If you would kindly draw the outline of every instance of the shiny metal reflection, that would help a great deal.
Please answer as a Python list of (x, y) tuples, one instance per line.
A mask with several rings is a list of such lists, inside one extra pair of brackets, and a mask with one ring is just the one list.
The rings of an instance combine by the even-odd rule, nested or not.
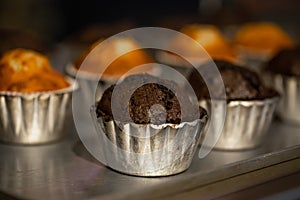
[[(170, 124), (165, 124), (157, 126), (149, 124), (150, 125), (143, 125), (131, 123), (124, 124), (123, 129), (119, 127), (117, 122), (113, 121), (106, 122), (101, 119), (103, 118), (96, 118), (94, 105), (90, 110), (99, 134), (105, 134), (105, 138), (108, 138), (106, 144), (101, 147), (106, 159), (106, 165), (118, 171), (128, 174), (140, 176), (165, 176), (179, 173), (185, 171), (190, 165), (193, 157), (198, 145), (199, 141), (207, 120), (207, 115), (192, 122), (184, 122), (178, 125)], [(137, 135), (141, 135), (146, 132), (148, 137), (136, 137)]]
[(5, 142), (23, 144), (38, 144), (45, 143), (57, 140), (63, 137), (62, 127), (64, 126), (66, 113), (70, 100), (71, 94), (77, 87), (77, 85), (73, 79), (68, 79), (70, 83), (70, 87), (66, 88), (66, 89), (49, 92), (30, 93), (26, 94), (9, 92), (0, 92), (0, 140)]
[[(232, 150), (236, 150), (249, 149), (254, 148), (260, 145), (264, 140), (267, 134), (268, 129), (272, 120), (274, 111), (276, 107), (279, 97), (275, 97), (268, 99), (264, 100), (242, 101), (231, 101), (226, 104), (222, 103), (218, 101), (213, 101), (214, 105), (211, 104), (211, 101), (207, 100), (202, 100), (198, 103), (209, 111), (210, 111), (212, 106), (214, 106), (216, 111), (215, 116), (214, 122), (218, 124), (218, 117), (225, 117), (225, 121), (223, 129), (219, 138), (214, 148), (217, 149)], [(220, 113), (224, 110), (223, 106), (226, 106), (226, 116), (220, 116)], [(211, 133), (206, 132), (205, 134), (212, 134), (216, 135), (217, 133), (212, 129)], [(216, 127), (220, 127), (222, 126), (217, 124)], [(210, 122), (213, 119), (209, 119)]]
[(276, 112), (281, 119), (286, 122), (298, 125), (300, 125), (300, 78), (296, 77), (286, 76), (278, 74), (267, 74), (268, 80), (269, 80), (269, 84), (272, 84), (275, 89), (281, 94), (281, 98), (277, 108)]

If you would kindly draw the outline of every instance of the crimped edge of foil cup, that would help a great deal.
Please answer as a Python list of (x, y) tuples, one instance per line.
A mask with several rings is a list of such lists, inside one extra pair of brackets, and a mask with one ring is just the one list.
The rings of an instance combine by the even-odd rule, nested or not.
[(69, 84), (69, 86), (68, 87), (56, 90), (49, 91), (33, 92), (23, 93), (23, 92), (5, 91), (0, 91), (0, 95), (3, 96), (21, 96), (25, 98), (27, 97), (30, 98), (43, 95), (47, 95), (60, 94), (69, 93), (74, 91), (78, 89), (78, 84), (73, 78), (66, 76), (64, 77)]
[[(274, 96), (274, 97), (263, 99), (265, 100), (234, 100), (224, 103), (224, 101), (216, 100), (213, 101), (215, 105), (216, 113), (214, 113), (215, 121), (216, 127), (223, 127), (222, 131), (217, 141), (217, 142), (213, 148), (223, 150), (239, 150), (252, 149), (262, 144), (264, 140), (267, 135), (267, 131), (271, 123), (275, 109), (279, 99), (279, 96)], [(200, 100), (199, 104), (210, 112), (211, 108), (211, 100)], [(209, 133), (207, 131), (208, 125), (204, 136), (207, 134), (212, 134), (216, 136), (214, 138), (218, 136), (218, 132), (217, 134), (213, 127)], [(222, 122), (218, 120), (221, 117), (225, 118), (224, 124), (217, 124)], [(226, 112), (225, 116), (220, 116), (220, 115), (226, 108)], [(202, 143), (204, 138), (203, 137), (199, 145), (206, 145)], [(212, 119), (209, 119), (209, 124)]]
[(62, 131), (66, 115), (66, 111), (70, 101), (72, 92), (78, 88), (78, 86), (75, 80), (65, 77), (71, 86), (63, 89), (53, 91), (41, 92), (25, 93), (4, 91), (0, 92), (0, 135), (0, 140), (4, 142), (27, 145), (34, 144), (39, 144), (51, 142), (61, 138), (65, 135)]
[(281, 95), (281, 99), (280, 100), (276, 110), (276, 113), (281, 120), (288, 123), (296, 125), (300, 125), (300, 103), (299, 105), (300, 99), (300, 77), (294, 76), (289, 76), (281, 74), (277, 74), (270, 72), (265, 72), (264, 75), (266, 77), (267, 83), (268, 85), (272, 85)]
[[(192, 122), (183, 122), (177, 125), (173, 124), (153, 125), (150, 124), (146, 125), (131, 123), (123, 123), (121, 128), (118, 126), (119, 122), (113, 121), (105, 122), (101, 117), (97, 119), (96, 115), (95, 106), (91, 106), (91, 114), (96, 128), (99, 135), (101, 135), (103, 144), (101, 148), (104, 153), (106, 161), (106, 165), (115, 170), (127, 174), (132, 175), (149, 177), (173, 175), (187, 170), (191, 163), (208, 118), (207, 115)], [(140, 134), (142, 133), (144, 137), (136, 137), (135, 134)]]

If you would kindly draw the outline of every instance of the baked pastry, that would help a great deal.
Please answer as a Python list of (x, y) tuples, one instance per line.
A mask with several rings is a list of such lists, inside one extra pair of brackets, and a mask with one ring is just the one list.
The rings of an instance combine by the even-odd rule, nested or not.
[[(205, 77), (208, 78), (209, 82), (205, 83), (198, 71), (194, 70), (190, 74), (188, 79), (196, 94), (199, 99), (224, 99), (225, 96), (227, 101), (248, 100), (260, 100), (274, 97), (277, 93), (272, 89), (265, 86), (258, 75), (258, 74), (244, 67), (241, 67), (226, 61), (220, 60), (214, 60), (214, 62), (209, 62), (201, 66), (205, 69), (203, 72)], [(209, 65), (213, 66), (215, 64), (222, 78), (223, 83), (225, 88), (222, 88), (220, 85), (216, 84), (215, 85), (217, 74), (210, 70)], [(207, 88), (210, 87), (210, 90)]]
[(48, 59), (44, 56), (36, 52), (30, 50), (20, 49), (16, 49), (8, 52), (4, 54), (0, 60), (0, 91), (28, 92), (39, 92), (46, 91), (57, 90), (65, 88), (69, 86), (69, 84), (66, 79), (52, 68), (50, 64)]
[(192, 67), (191, 64), (196, 65), (202, 64), (211, 59), (221, 59), (236, 63), (239, 63), (237, 56), (230, 44), (226, 39), (221, 32), (217, 27), (213, 25), (201, 24), (191, 24), (183, 27), (180, 31), (183, 34), (178, 34), (173, 37), (166, 47), (174, 52), (162, 52), (158, 53), (157, 58), (160, 62), (165, 63), (171, 65), (175, 67)]
[(300, 76), (300, 46), (296, 48), (282, 50), (275, 55), (266, 65), (265, 70), (277, 74), (281, 74), (287, 76)]
[(83, 109), (78, 112), (85, 116), (84, 119), (86, 119), (90, 116), (89, 107), (95, 100), (99, 100), (102, 94), (106, 88), (115, 83), (120, 79), (131, 74), (137, 74), (147, 72), (155, 75), (159, 73), (159, 69), (153, 64), (153, 60), (133, 39), (126, 37), (120, 37), (116, 38), (110, 38), (104, 41), (104, 39), (100, 39), (84, 52), (80, 58), (75, 63), (75, 65), (68, 65), (66, 68), (67, 73), (73, 77), (76, 77), (81, 89), (80, 92), (85, 99), (81, 99), (85, 102), (86, 107), (80, 106), (76, 106), (76, 109)]
[[(114, 103), (117, 107), (118, 112), (122, 119), (115, 119), (124, 122), (130, 122), (132, 121), (137, 124), (159, 124), (166, 123), (179, 124), (182, 122), (189, 122), (194, 121), (199, 113), (205, 114), (205, 111), (194, 104), (191, 103), (189, 99), (178, 85), (173, 82), (161, 80), (152, 76), (144, 74), (146, 75), (128, 76), (122, 83), (122, 88), (118, 89), (124, 93), (118, 93), (118, 98), (116, 98)], [(111, 100), (115, 85), (111, 85), (104, 93), (97, 106), (97, 117), (102, 117), (107, 121), (114, 120), (111, 108)], [(160, 111), (165, 111), (167, 115), (158, 115), (151, 118), (152, 114), (151, 107), (154, 105), (160, 105), (164, 109)], [(136, 85), (141, 82), (145, 84), (135, 90), (130, 97), (129, 102), (124, 101), (128, 93), (132, 92)], [(190, 106), (186, 106), (184, 112), (179, 104), (192, 104)], [(130, 114), (126, 115), (127, 111), (127, 106)], [(154, 114), (160, 110), (153, 110)], [(176, 94), (172, 92), (176, 90)]]
[(247, 65), (253, 65), (253, 69), (260, 70), (263, 64), (279, 51), (286, 48), (292, 48), (295, 44), (294, 40), (278, 25), (270, 22), (253, 22), (251, 23), (247, 23), (241, 26), (237, 31), (234, 37), (234, 43), (239, 54), (240, 59), (247, 63)]
[(266, 64), (264, 76), (268, 83), (276, 88), (281, 95), (281, 99), (277, 108), (277, 113), (283, 121), (295, 124), (300, 124), (299, 110), (300, 111), (299, 99), (300, 93), (300, 49), (298, 46), (297, 48), (284, 50), (281, 51), (277, 54)]
[(217, 59), (222, 59), (234, 61), (236, 59), (235, 54), (229, 43), (222, 34), (221, 32), (216, 26), (212, 25), (208, 25), (192, 24), (193, 25), (188, 25), (182, 28), (181, 32), (189, 36), (198, 42), (207, 52), (212, 58)]
[(73, 91), (76, 87), (75, 83), (72, 79), (66, 78), (61, 75), (52, 68), (47, 58), (39, 53), (30, 50), (20, 49), (15, 49), (4, 54), (0, 61), (0, 124), (0, 140), (5, 142), (23, 144), (38, 144), (50, 142), (60, 139), (64, 136), (63, 128), (65, 121), (66, 111)]
[[(261, 144), (266, 135), (269, 126), (278, 100), (278, 93), (274, 90), (265, 86), (260, 79), (257, 74), (247, 69), (225, 61), (215, 60), (199, 66), (199, 69), (202, 70), (202, 76), (206, 77), (207, 82), (205, 82), (197, 70), (193, 70), (188, 78), (189, 82), (194, 89), (196, 94), (199, 99), (200, 104), (210, 112), (211, 120), (214, 125), (206, 132), (207, 137), (213, 137), (216, 144), (213, 148), (234, 150), (253, 148)], [(211, 70), (213, 67), (217, 67), (219, 74)], [(213, 127), (224, 127), (220, 129)], [(223, 80), (224, 87), (221, 85)]]
[[(152, 63), (153, 59), (143, 50), (139, 50), (139, 49), (139, 45), (132, 39), (128, 38), (116, 38), (105, 44), (105, 48), (95, 48), (105, 39), (100, 39), (88, 48), (75, 63), (76, 70), (80, 68), (83, 71), (100, 74), (105, 78), (106, 77), (112, 78), (113, 77), (118, 79), (127, 72), (132, 69), (140, 65), (145, 64)], [(136, 50), (130, 51), (132, 49), (138, 49)], [(124, 53), (129, 50), (130, 52)], [(111, 60), (112, 57), (115, 60)], [(151, 70), (149, 67), (149, 71)], [(109, 62), (112, 61), (112, 63)]]
[(289, 48), (294, 47), (295, 43), (291, 37), (278, 25), (270, 22), (254, 22), (252, 23), (247, 23), (241, 26), (236, 33), (234, 40), (234, 43), (250, 51), (254, 51), (254, 53), (268, 53), (273, 55), (280, 50), (285, 48)]
[[(96, 107), (92, 111), (99, 132), (103, 137), (101, 141), (108, 140), (113, 143), (114, 151), (114, 155), (109, 156), (110, 161), (105, 163), (112, 168), (125, 173), (142, 176), (164, 176), (179, 173), (187, 169), (189, 166), (198, 144), (202, 130), (206, 122), (207, 116), (206, 111), (200, 107), (196, 102), (192, 103), (187, 94), (175, 83), (144, 74), (145, 75), (132, 75), (125, 78), (120, 84), (109, 87), (104, 93), (100, 101), (96, 103)], [(106, 145), (107, 149), (103, 149), (104, 152), (110, 152)]]

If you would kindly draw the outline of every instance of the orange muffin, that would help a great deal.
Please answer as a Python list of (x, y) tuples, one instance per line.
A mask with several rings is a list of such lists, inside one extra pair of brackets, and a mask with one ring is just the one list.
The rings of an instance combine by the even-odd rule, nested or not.
[(20, 49), (16, 49), (8, 52), (4, 54), (0, 60), (0, 91), (9, 91), (29, 93), (30, 92), (39, 92), (57, 90), (65, 88), (69, 86), (69, 84), (63, 76), (53, 69), (48, 59), (44, 56), (39, 53), (30, 50)]
[(76, 82), (72, 79), (64, 77), (53, 69), (46, 57), (34, 51), (23, 49), (15, 49), (4, 54), (0, 61), (0, 111), (0, 141), (11, 143), (23, 144), (28, 145), (52, 142), (62, 138), (67, 132), (63, 131), (68, 107), (71, 99), (72, 93), (77, 87)]
[(234, 39), (234, 43), (240, 51), (250, 54), (259, 55), (266, 57), (269, 57), (275, 54), (280, 50), (293, 47), (295, 44), (294, 40), (280, 27), (276, 24), (268, 22), (254, 22), (252, 23), (247, 23), (241, 26), (236, 33)]
[[(234, 50), (218, 28), (214, 25), (202, 24), (191, 24), (183, 27), (180, 31), (182, 34), (178, 33), (171, 39), (167, 45), (167, 49), (169, 49), (169, 52), (160, 52), (157, 54), (157, 58), (160, 62), (171, 65), (179, 69), (183, 69), (192, 67), (191, 64), (196, 65), (205, 63), (207, 60), (216, 59), (220, 59), (228, 61), (234, 63), (240, 63)], [(182, 73), (186, 73), (184, 70)]]
[[(140, 49), (138, 44), (133, 40), (129, 38), (115, 38), (106, 43), (105, 44), (104, 48), (95, 48), (105, 39), (100, 39), (96, 42), (82, 54), (80, 58), (75, 62), (75, 66), (78, 70), (79, 68), (83, 71), (100, 74), (101, 73), (105, 77), (113, 77), (117, 78), (123, 75), (130, 70), (140, 65), (149, 63), (153, 63), (154, 61), (144, 50)], [(108, 63), (111, 58), (116, 58), (112, 63)], [(144, 72), (148, 71), (138, 71), (138, 70), (133, 73)], [(138, 50), (129, 51), (132, 49), (136, 49)], [(149, 72), (151, 69), (149, 66)], [(124, 53), (128, 51), (128, 53)]]
[(235, 54), (229, 43), (223, 36), (221, 32), (216, 26), (212, 25), (208, 25), (192, 24), (193, 25), (188, 25), (182, 28), (181, 32), (189, 36), (198, 42), (207, 52), (212, 58), (221, 58), (226, 60), (233, 61), (236, 59)]

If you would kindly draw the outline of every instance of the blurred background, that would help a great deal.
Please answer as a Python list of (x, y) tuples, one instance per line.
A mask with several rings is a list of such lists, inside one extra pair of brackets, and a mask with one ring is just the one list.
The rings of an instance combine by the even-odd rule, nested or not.
[(131, 1), (111, 0), (106, 0), (102, 1), (98, 0), (73, 1), (69, 0), (28, 0), (24, 1), (14, 0), (0, 0), (0, 28), (7, 30), (19, 30), (27, 33), (49, 44), (57, 43), (73, 37), (77, 37), (86, 30), (85, 36), (80, 39), (92, 40), (93, 34), (88, 32), (100, 32), (104, 35), (124, 30), (130, 28), (142, 26), (159, 26), (177, 29), (187, 23), (211, 23), (222, 27), (226, 26), (239, 24), (244, 22), (251, 21), (264, 20), (273, 21), (280, 24), (294, 35), (299, 34), (300, 20), (300, 1), (294, 0), (267, 0), (263, 1), (255, 0), (178, 0), (152, 1), (141, 1), (135, 0)]

